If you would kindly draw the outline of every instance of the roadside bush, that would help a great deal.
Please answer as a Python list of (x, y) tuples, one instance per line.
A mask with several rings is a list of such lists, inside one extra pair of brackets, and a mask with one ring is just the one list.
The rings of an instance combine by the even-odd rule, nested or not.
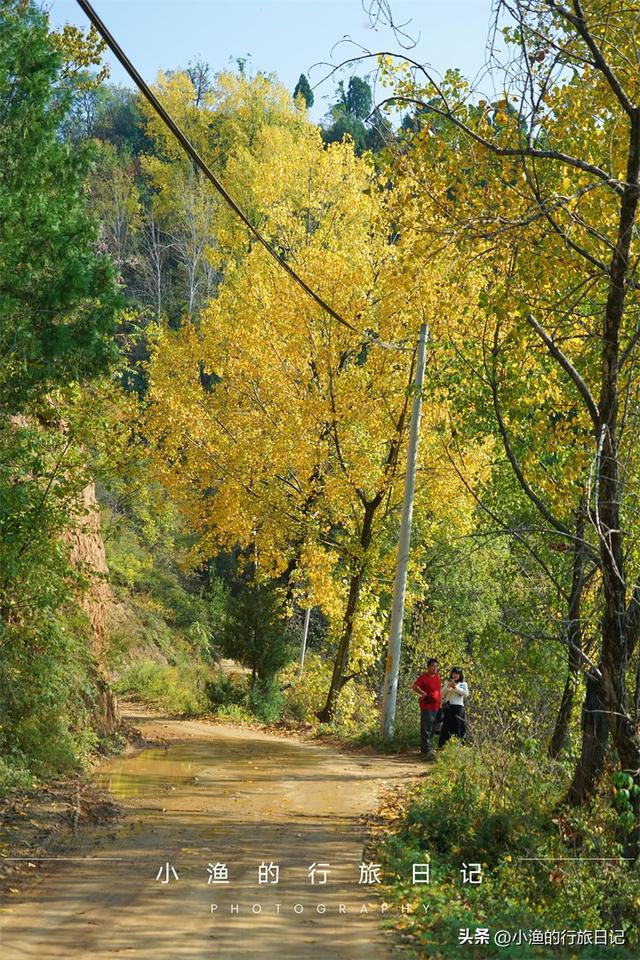
[(284, 695), (280, 684), (274, 679), (262, 679), (258, 678), (250, 688), (249, 701), (250, 709), (259, 720), (266, 723), (272, 723), (280, 718), (284, 701)]
[(36, 778), (62, 774), (77, 769), (95, 746), (98, 739), (92, 726), (90, 708), (95, 691), (90, 678), (90, 664), (85, 633), (86, 621), (81, 614), (65, 616), (50, 614), (32, 618), (32, 623), (1, 629), (2, 655), (0, 662), (0, 754), (3, 760), (0, 781), (7, 787), (24, 784), (31, 773)]
[[(331, 679), (333, 664), (314, 653), (306, 653), (303, 675), (299, 676), (299, 664), (294, 661), (278, 674), (284, 691), (283, 715), (286, 719), (309, 723), (317, 723), (317, 713), (323, 705)], [(377, 722), (375, 695), (362, 684), (352, 679), (343, 688), (338, 697), (335, 718), (331, 728), (341, 733), (352, 733)]]
[(263, 680), (258, 677), (254, 682), (249, 675), (235, 672), (228, 674), (219, 671), (206, 685), (206, 691), (209, 704), (220, 718), (243, 720), (259, 720), (265, 723), (271, 723), (280, 718), (284, 699), (281, 685), (274, 679)]
[(114, 685), (115, 693), (133, 695), (143, 700), (157, 704), (172, 713), (195, 716), (206, 711), (208, 704), (206, 686), (209, 679), (209, 672), (203, 664), (184, 662), (178, 667), (163, 665), (151, 660), (144, 660), (129, 666), (123, 673)]
[(11, 764), (0, 756), (0, 797), (14, 789), (27, 790), (33, 786), (34, 779), (32, 773), (22, 764), (17, 763), (15, 760)]
[(216, 716), (220, 719), (229, 721), (233, 723), (250, 724), (255, 722), (256, 718), (247, 708), (237, 704), (221, 705), (216, 712)]
[[(413, 791), (396, 829), (380, 842), (379, 854), (386, 877), (396, 876), (385, 895), (412, 904), (414, 919), (406, 919), (418, 950), (434, 960), (460, 956), (459, 929), (487, 926), (494, 930), (625, 930), (627, 946), (606, 948), (607, 956), (619, 958), (637, 957), (638, 936), (636, 926), (638, 869), (624, 864), (616, 830), (617, 816), (609, 796), (600, 796), (588, 807), (575, 811), (560, 806), (567, 780), (565, 769), (541, 756), (519, 756), (494, 744), (492, 751), (481, 751), (452, 740), (444, 749), (427, 779)], [(567, 948), (532, 946), (526, 943), (501, 948), (492, 944), (464, 944), (465, 956), (484, 959), (567, 956)], [(431, 879), (428, 888), (411, 885), (411, 863), (430, 862)], [(462, 884), (461, 866), (478, 863), (482, 865), (482, 884)], [(602, 946), (580, 946), (580, 957), (602, 960)]]
[(216, 711), (220, 708), (234, 705), (246, 707), (248, 703), (249, 693), (249, 679), (248, 675), (236, 672), (228, 673), (217, 671), (206, 684), (205, 690), (210, 707)]

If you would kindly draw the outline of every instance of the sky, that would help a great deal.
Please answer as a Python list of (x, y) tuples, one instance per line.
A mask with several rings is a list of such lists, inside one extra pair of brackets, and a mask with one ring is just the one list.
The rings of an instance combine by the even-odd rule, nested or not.
[[(94, 8), (146, 80), (153, 81), (158, 70), (185, 67), (193, 59), (204, 59), (215, 71), (233, 66), (236, 58), (250, 56), (251, 69), (275, 72), (289, 89), (293, 89), (301, 72), (307, 73), (315, 90), (314, 120), (323, 117), (335, 91), (336, 77), (325, 80), (330, 68), (313, 64), (337, 63), (360, 52), (359, 45), (369, 50), (401, 50), (390, 29), (371, 30), (362, 0), (93, 0)], [(396, 23), (410, 22), (406, 29), (418, 42), (408, 55), (442, 73), (447, 67), (458, 67), (471, 79), (483, 66), (492, 0), (390, 0)], [(41, 5), (49, 10), (53, 27), (68, 22), (85, 27), (88, 21), (74, 0), (45, 0)], [(108, 54), (112, 82), (131, 85), (121, 66)], [(357, 70), (363, 76), (365, 67)]]

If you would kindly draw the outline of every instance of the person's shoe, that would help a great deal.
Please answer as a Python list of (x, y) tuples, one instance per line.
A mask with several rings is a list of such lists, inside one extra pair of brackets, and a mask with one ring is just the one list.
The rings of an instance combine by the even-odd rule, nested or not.
[(433, 761), (435, 760), (437, 755), (435, 750), (431, 750), (424, 755), (424, 759), (428, 761)]

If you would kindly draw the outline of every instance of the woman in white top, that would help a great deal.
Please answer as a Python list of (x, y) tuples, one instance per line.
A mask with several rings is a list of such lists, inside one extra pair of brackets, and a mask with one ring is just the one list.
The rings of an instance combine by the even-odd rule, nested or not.
[(453, 667), (448, 680), (443, 685), (441, 698), (444, 717), (439, 740), (439, 747), (442, 747), (453, 735), (463, 739), (465, 735), (466, 729), (464, 714), (464, 700), (468, 695), (468, 684), (464, 681), (462, 670), (458, 667)]

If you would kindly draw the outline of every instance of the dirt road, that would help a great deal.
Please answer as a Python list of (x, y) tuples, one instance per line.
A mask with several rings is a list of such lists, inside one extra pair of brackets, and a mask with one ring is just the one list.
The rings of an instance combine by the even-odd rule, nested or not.
[[(149, 714), (129, 716), (147, 739), (167, 742), (129, 757), (104, 762), (97, 778), (122, 801), (126, 815), (115, 824), (86, 831), (64, 856), (78, 858), (50, 863), (0, 914), (0, 954), (4, 960), (77, 960), (128, 957), (161, 960), (252, 957), (303, 960), (330, 956), (336, 960), (390, 960), (393, 954), (390, 936), (381, 929), (381, 903), (373, 884), (359, 883), (365, 831), (359, 817), (375, 808), (378, 797), (395, 784), (406, 782), (422, 771), (413, 759), (341, 754), (338, 750), (239, 728), (193, 721), (170, 720)], [(315, 864), (314, 883), (308, 869)]]

